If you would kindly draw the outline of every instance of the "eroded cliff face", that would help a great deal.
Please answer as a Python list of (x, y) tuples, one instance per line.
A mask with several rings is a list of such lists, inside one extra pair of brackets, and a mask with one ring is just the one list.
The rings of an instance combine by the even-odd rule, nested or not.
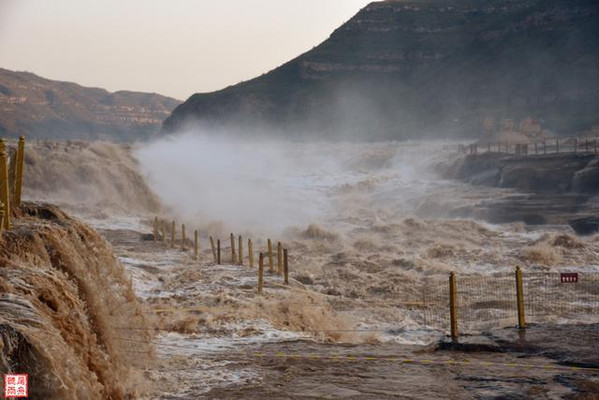
[[(136, 368), (148, 365), (152, 354), (145, 317), (122, 266), (116, 259), (107, 243), (91, 228), (69, 217), (56, 207), (42, 204), (25, 203), (19, 213), (13, 229), (2, 234), (0, 245), (0, 369), (2, 373), (28, 373), (30, 378), (30, 398), (37, 399), (123, 399), (138, 394), (138, 376)], [(119, 327), (138, 327), (128, 332), (126, 342)]]
[(180, 101), (156, 94), (122, 91), (111, 93), (99, 88), (87, 88), (73, 83), (48, 80), (27, 72), (14, 72), (0, 68), (0, 135), (7, 137), (16, 137), (20, 135), (26, 135), (32, 138), (77, 139), (143, 140), (153, 136), (159, 129), (162, 122)]
[(543, 120), (543, 128), (561, 133), (585, 130), (598, 123), (599, 96), (593, 88), (599, 86), (599, 27), (599, 4), (593, 1), (492, 0), (408, 1), (372, 2), (317, 47), (261, 77), (212, 93), (195, 95), (176, 108), (163, 125), (166, 131), (179, 130), (191, 121), (212, 125), (235, 125), (267, 127), (291, 134), (313, 130), (350, 137), (357, 131), (367, 138), (401, 138), (478, 135), (483, 131), (483, 120), (506, 118), (519, 120), (528, 116)]

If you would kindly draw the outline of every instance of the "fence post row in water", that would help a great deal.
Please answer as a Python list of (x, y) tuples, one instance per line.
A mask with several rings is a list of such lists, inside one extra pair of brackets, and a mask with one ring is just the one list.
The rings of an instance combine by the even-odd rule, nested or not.
[[(284, 277), (284, 284), (289, 285), (289, 267), (288, 250), (283, 247), (282, 243), (278, 240), (277, 245), (277, 274)], [(235, 236), (232, 232), (230, 235), (231, 251), (231, 260), (232, 264), (243, 265), (243, 238), (240, 234), (237, 239), (237, 252), (235, 248)], [(166, 221), (155, 216), (152, 227), (154, 242), (162, 241), (167, 242), (166, 237)], [(214, 238), (210, 235), (209, 240), (214, 261), (217, 265), (221, 265), (221, 240), (217, 239), (215, 244)], [(259, 268), (259, 293), (263, 293), (264, 276), (264, 262), (265, 254), (260, 251)], [(170, 224), (170, 248), (175, 248), (177, 221), (172, 220)], [(198, 230), (194, 230), (193, 245), (193, 258), (197, 260), (199, 257), (199, 245)], [(273, 252), (271, 239), (267, 239), (269, 262), (269, 271), (274, 274)], [(253, 242), (248, 238), (248, 259), (250, 268), (254, 266)], [(181, 250), (186, 252), (186, 225), (181, 223)], [(0, 157), (3, 155), (0, 150)], [(3, 221), (0, 219), (0, 226)], [(2, 214), (0, 209), (0, 218)]]

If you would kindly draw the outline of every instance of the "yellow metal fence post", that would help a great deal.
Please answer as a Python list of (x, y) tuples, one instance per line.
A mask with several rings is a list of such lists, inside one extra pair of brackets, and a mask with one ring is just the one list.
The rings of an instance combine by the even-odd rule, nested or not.
[(457, 309), (457, 289), (456, 274), (453, 272), (451, 272), (449, 278), (449, 297), (450, 315), (451, 335), (452, 341), (457, 342), (458, 336), (458, 332)]
[(8, 173), (7, 164), (7, 155), (4, 140), (0, 139), (0, 186), (1, 184), (0, 193), (0, 199), (3, 205), (4, 211), (4, 216), (3, 227), (7, 230), (11, 228), (10, 214), (9, 185)]
[(289, 274), (288, 257), (288, 250), (286, 249), (283, 250), (284, 260), (284, 282), (287, 286), (289, 284), (289, 280), (288, 278)]
[(235, 242), (235, 239), (233, 233), (230, 234), (231, 250), (231, 264), (235, 264), (236, 262)]
[(254, 266), (253, 249), (252, 240), (250, 239), (248, 239), (248, 252), (249, 266), (252, 267)]
[(196, 229), (194, 232), (194, 256), (197, 260), (198, 256), (198, 232)]
[(221, 248), (220, 239), (217, 239), (217, 264), (220, 265), (221, 263)]
[(158, 239), (158, 218), (156, 217), (154, 218), (153, 229), (153, 240), (155, 243)]
[(515, 270), (516, 286), (517, 299), (518, 317), (518, 323), (519, 329), (525, 329), (526, 325), (525, 318), (524, 301), (523, 288), (522, 275), (522, 271), (518, 265)]
[(271, 239), (269, 239), (267, 240), (268, 248), (269, 266), (269, 272), (271, 272), (271, 274), (274, 270), (273, 263), (273, 257), (272, 244)]
[(260, 252), (259, 255), (259, 261), (258, 280), (258, 293), (262, 295), (263, 285), (263, 280), (264, 260), (264, 256), (262, 252)]
[(282, 275), (283, 271), (283, 262), (282, 258), (283, 256), (282, 251), (282, 247), (281, 242), (278, 242), (277, 245), (277, 273), (278, 275)]
[(176, 225), (174, 220), (173, 219), (171, 226), (171, 243), (170, 247), (173, 248), (174, 248), (175, 238)]
[(239, 265), (243, 265), (243, 246), (242, 237), (243, 236), (239, 235), (238, 240), (238, 261)]
[(210, 236), (210, 240), (211, 248), (213, 256), (214, 263), (215, 262), (217, 262), (217, 256), (214, 241), (212, 236)]
[(25, 136), (20, 136), (18, 144), (17, 154), (16, 161), (16, 176), (14, 184), (14, 197), (15, 207), (20, 207), (21, 201), (22, 185), (23, 179), (24, 157)]

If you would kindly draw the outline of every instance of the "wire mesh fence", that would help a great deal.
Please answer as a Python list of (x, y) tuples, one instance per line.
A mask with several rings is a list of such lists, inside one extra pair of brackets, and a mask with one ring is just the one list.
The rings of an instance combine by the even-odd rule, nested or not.
[[(552, 272), (543, 273), (535, 272), (523, 272), (522, 277), (524, 318), (526, 323), (543, 324), (575, 323), (580, 324), (599, 323), (599, 272), (562, 273)], [(457, 275), (456, 300), (458, 329), (460, 333), (479, 333), (493, 329), (519, 325), (516, 280), (516, 273), (503, 273), (491, 275)], [(426, 327), (450, 332), (451, 323), (450, 314), (450, 286), (448, 278), (430, 278), (425, 283), (423, 289), (423, 322)]]
[(534, 323), (566, 323), (570, 322), (583, 323), (594, 323), (599, 321), (599, 273), (576, 273), (576, 282), (571, 279), (562, 279), (562, 273), (526, 273), (523, 280), (524, 290), (524, 304), (527, 321)]

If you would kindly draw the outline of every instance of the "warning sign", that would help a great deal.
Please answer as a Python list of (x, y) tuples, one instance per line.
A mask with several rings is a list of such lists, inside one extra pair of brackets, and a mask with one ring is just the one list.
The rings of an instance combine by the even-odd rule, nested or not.
[(578, 283), (578, 273), (560, 273), (560, 279), (561, 283)]

